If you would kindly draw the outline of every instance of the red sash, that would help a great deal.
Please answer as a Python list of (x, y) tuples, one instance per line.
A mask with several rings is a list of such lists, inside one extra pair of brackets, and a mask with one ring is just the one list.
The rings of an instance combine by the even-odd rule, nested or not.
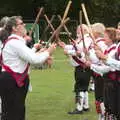
[(93, 71), (93, 76), (97, 77), (101, 76), (101, 75)]
[(107, 55), (105, 54), (111, 53), (109, 52), (117, 48), (116, 47), (116, 46), (112, 46), (114, 47), (109, 48), (111, 49), (105, 50), (104, 54)]
[[(24, 85), (24, 81), (28, 75), (29, 63), (23, 73), (19, 73), (15, 72), (14, 71), (10, 69), (10, 67), (5, 65), (1, 62), (2, 66), (5, 70), (7, 72), (11, 74), (11, 75), (15, 80), (18, 86), (18, 87), (22, 87)], [(10, 37), (12, 38), (8, 38), (3, 44), (3, 49), (5, 45), (9, 40), (13, 39), (18, 40), (18, 38), (16, 37)], [(1, 53), (1, 60), (2, 62), (2, 51)]]
[(73, 60), (82, 67), (84, 67), (84, 63), (76, 56), (72, 56)]

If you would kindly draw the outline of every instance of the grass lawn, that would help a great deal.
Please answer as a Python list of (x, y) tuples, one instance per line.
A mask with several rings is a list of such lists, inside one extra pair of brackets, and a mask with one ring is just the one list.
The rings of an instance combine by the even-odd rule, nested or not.
[(64, 52), (60, 49), (58, 47), (54, 54), (54, 61), (53, 65), (51, 69), (37, 70), (31, 70), (30, 76), (33, 89), (32, 92), (29, 92), (27, 97), (26, 104), (26, 120), (97, 120), (94, 103), (94, 93), (89, 93), (90, 108), (90, 112), (87, 112), (81, 115), (68, 115), (67, 112), (72, 110), (75, 108), (74, 97), (73, 88), (74, 82), (74, 78), (73, 74), (74, 68), (69, 64), (68, 59), (63, 53)]

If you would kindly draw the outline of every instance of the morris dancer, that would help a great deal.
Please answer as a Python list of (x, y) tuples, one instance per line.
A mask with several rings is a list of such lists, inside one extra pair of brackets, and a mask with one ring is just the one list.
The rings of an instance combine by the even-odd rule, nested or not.
[[(95, 86), (95, 99), (96, 111), (98, 115), (98, 120), (104, 120), (104, 116), (105, 110), (103, 99), (104, 80), (103, 78), (98, 72), (94, 71), (93, 70), (93, 75), (92, 75), (94, 80)], [(91, 28), (92, 28), (93, 36), (94, 34), (95, 41), (98, 47), (104, 52), (107, 47), (107, 45), (105, 43), (104, 36), (105, 26), (101, 23), (94, 23)], [(98, 66), (102, 65), (101, 61), (97, 57), (95, 53), (94, 47), (93, 45), (93, 49), (91, 46), (91, 49), (89, 51), (89, 60), (93, 63), (91, 64), (100, 65)]]
[[(61, 45), (64, 49), (65, 54), (67, 54), (70, 58), (71, 63), (75, 68), (74, 74), (75, 80), (74, 88), (75, 96), (76, 108), (72, 111), (67, 113), (70, 114), (80, 114), (84, 112), (82, 111), (87, 111), (89, 110), (89, 106), (88, 91), (88, 87), (90, 79), (91, 74), (90, 69), (85, 66), (85, 60), (86, 62), (85, 55), (84, 51), (85, 51), (89, 49), (91, 44), (92, 44), (92, 40), (89, 35), (88, 32), (88, 27), (84, 24), (82, 24), (83, 34), (84, 32), (84, 37), (83, 39), (81, 34), (81, 29), (80, 27), (82, 26), (78, 26), (77, 31), (77, 37), (78, 37), (73, 45), (65, 45), (67, 44)], [(86, 50), (84, 50), (83, 44), (83, 40), (84, 38), (84, 42), (85, 40)]]
[(28, 89), (29, 81), (28, 69), (30, 64), (43, 64), (49, 57), (53, 52), (55, 48), (55, 44), (52, 44), (51, 47), (50, 47), (43, 52), (39, 52), (39, 51), (36, 53), (32, 50), (26, 46), (25, 41), (23, 37), (25, 33), (25, 25), (23, 22), (21, 17), (19, 16), (13, 16), (12, 18), (11, 16), (5, 27), (0, 33), (0, 40), (2, 41), (3, 45), (1, 58), (2, 62), (2, 72), (0, 76), (0, 96), (2, 96), (2, 101), (4, 104), (4, 111), (2, 114), (2, 119), (7, 120), (25, 120), (25, 101)]
[[(119, 96), (118, 91), (119, 93), (118, 88), (119, 90), (117, 78), (116, 69), (115, 67), (107, 66), (109, 65), (105, 63), (103, 66), (93, 66), (93, 70), (94, 68), (95, 70), (103, 72), (104, 84), (104, 96), (105, 112), (106, 112), (105, 116), (105, 120), (118, 120), (120, 119), (119, 116)], [(108, 56), (113, 59), (115, 59), (116, 46), (115, 42), (116, 44), (116, 29), (114, 28), (106, 28), (105, 33), (105, 42), (108, 47), (105, 51), (104, 54), (100, 51), (98, 50), (96, 50), (96, 54), (100, 59), (104, 59), (104, 56)], [(98, 69), (100, 70), (97, 70)]]

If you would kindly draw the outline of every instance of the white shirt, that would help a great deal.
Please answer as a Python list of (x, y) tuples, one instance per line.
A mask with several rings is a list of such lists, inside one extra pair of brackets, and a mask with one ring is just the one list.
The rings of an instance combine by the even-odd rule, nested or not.
[[(120, 71), (120, 60), (119, 62), (120, 59), (120, 55), (119, 57), (118, 55), (119, 59), (118, 61), (114, 56), (114, 58), (110, 56), (109, 55), (106, 61), (106, 64), (119, 71)], [(118, 44), (115, 51), (114, 55), (115, 57), (115, 54), (117, 51), (120, 44), (119, 42)]]
[(108, 57), (106, 63), (106, 64), (119, 71), (120, 71), (120, 61), (112, 58), (110, 57)]
[(71, 61), (69, 61), (71, 65), (75, 67), (75, 66), (79, 66), (80, 65), (76, 62), (75, 61), (72, 57), (72, 56), (76, 56), (76, 52), (73, 46), (74, 45), (66, 45), (64, 49), (64, 50), (68, 52), (67, 53), (69, 56), (69, 60)]
[[(94, 64), (100, 64), (100, 60), (99, 59), (96, 55), (94, 48), (91, 48), (89, 51), (89, 58), (92, 62)], [(104, 43), (105, 42), (101, 40), (104, 39), (100, 37), (96, 39), (96, 42), (98, 46), (102, 51), (103, 52), (107, 49), (107, 45)], [(92, 47), (93, 47), (93, 46), (92, 45)]]
[[(14, 72), (23, 73), (26, 68), (26, 67), (28, 63), (33, 64), (40, 64), (44, 63), (47, 58), (49, 57), (49, 53), (46, 51), (41, 53), (37, 53), (37, 55), (33, 50), (26, 46), (25, 41), (23, 38), (14, 34), (13, 33), (10, 37), (9, 35), (9, 39), (11, 37), (15, 37), (19, 39), (20, 40), (13, 39), (7, 42), (4, 48), (3, 49), (2, 55), (3, 57), (3, 64), (4, 64), (10, 67)], [(5, 70), (3, 69), (2, 69), (3, 71)]]
[[(92, 63), (90, 67), (90, 69), (99, 74), (102, 76), (103, 74), (109, 72), (109, 71), (113, 71), (114, 70), (110, 67), (106, 65), (100, 60), (99, 59), (96, 55), (94, 48), (93, 48), (89, 50), (89, 59), (90, 59)], [(98, 46), (102, 51), (103, 52), (105, 52), (105, 50), (110, 49), (112, 47), (111, 45), (109, 49), (108, 46), (104, 43), (103, 38), (100, 37), (96, 39), (96, 42)], [(112, 51), (108, 54), (112, 56), (112, 52), (114, 51)]]
[(108, 48), (104, 41), (105, 40), (101, 40), (105, 38), (100, 37), (96, 39), (96, 42), (99, 48), (101, 48), (102, 52), (103, 52)]
[[(72, 56), (76, 56), (76, 51), (73, 45), (66, 45), (64, 49), (67, 51), (68, 55), (70, 55), (70, 62), (72, 65), (73, 66), (79, 66), (79, 65), (72, 57)], [(86, 60), (84, 51), (83, 48), (84, 50), (83, 41), (81, 40), (79, 40), (76, 44), (77, 49), (81, 52), (81, 57), (79, 58), (78, 56), (78, 58), (81, 62), (85, 63)], [(86, 49), (89, 50), (90, 45), (92, 44), (92, 40), (89, 35), (90, 34), (86, 34), (85, 36), (84, 34), (84, 40)]]
[[(111, 71), (113, 71), (111, 72), (115, 71), (115, 68), (112, 67), (104, 64), (104, 63), (99, 64), (101, 65), (96, 64), (92, 64), (91, 67), (91, 69), (101, 75), (102, 75)], [(109, 51), (108, 56), (112, 58), (115, 58), (115, 50), (117, 49), (111, 49), (117, 46), (115, 45), (117, 44), (114, 44), (107, 48), (107, 51)]]

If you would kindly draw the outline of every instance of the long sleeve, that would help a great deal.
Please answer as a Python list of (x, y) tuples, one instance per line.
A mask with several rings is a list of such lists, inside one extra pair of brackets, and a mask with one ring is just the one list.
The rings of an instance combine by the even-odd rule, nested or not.
[(25, 61), (27, 61), (32, 64), (41, 64), (49, 57), (49, 53), (47, 51), (39, 53), (35, 53), (33, 50), (28, 47), (22, 42), (18, 40), (19, 41), (15, 40), (17, 41), (12, 41), (8, 42), (10, 43), (10, 47), (11, 45), (14, 50), (15, 50), (19, 57)]
[(20, 39), (16, 40), (13, 39), (8, 42), (6, 44), (2, 52), (3, 59), (3, 63), (8, 66), (15, 72), (22, 73), (25, 69), (28, 63), (33, 64), (42, 64), (46, 61), (49, 56), (49, 53), (47, 51), (39, 53), (35, 53), (31, 48), (27, 47), (25, 43), (21, 40)]
[(68, 56), (69, 55), (74, 55), (72, 56), (76, 55), (76, 52), (73, 46), (74, 45), (66, 45), (64, 49), (66, 51), (67, 51)]
[(117, 70), (120, 70), (120, 61), (117, 60), (110, 57), (108, 57), (106, 61), (106, 64)]
[(97, 73), (101, 75), (102, 75), (111, 71), (115, 71), (115, 69), (114, 69), (109, 66), (102, 64), (104, 65), (100, 65), (92, 64), (90, 68), (92, 68), (90, 69)]

